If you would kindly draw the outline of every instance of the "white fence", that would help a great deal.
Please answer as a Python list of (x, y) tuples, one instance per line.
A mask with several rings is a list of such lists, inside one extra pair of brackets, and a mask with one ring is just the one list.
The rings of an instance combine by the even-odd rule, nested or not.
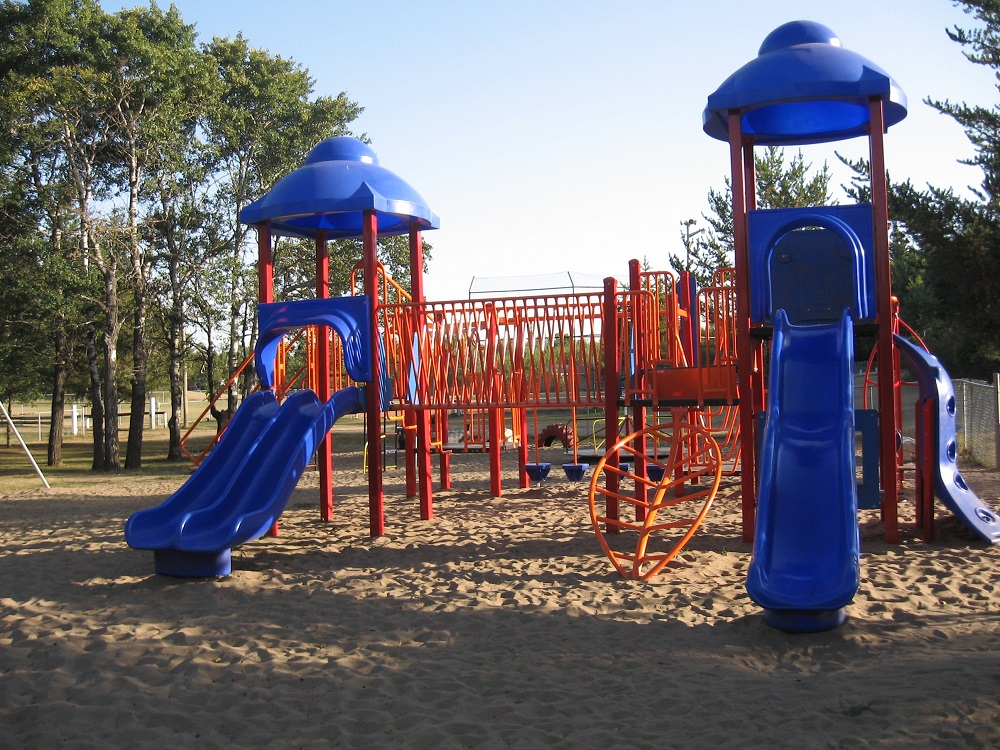
[[(30, 438), (37, 437), (38, 443), (47, 440), (51, 411), (39, 407), (40, 401), (33, 404), (13, 404), (9, 414), (21, 432)], [(64, 425), (68, 435), (74, 436), (88, 433), (92, 425), (89, 404), (79, 403), (74, 399), (66, 399), (73, 402), (67, 405)], [(145, 415), (147, 427), (152, 430), (166, 428), (167, 414), (163, 407), (164, 403), (169, 406), (169, 394), (165, 392), (156, 392), (147, 399)], [(119, 403), (118, 425), (120, 430), (127, 423), (129, 404)], [(0, 428), (5, 424), (0, 419)], [(165, 402), (159, 398), (165, 396)]]
[(1000, 409), (997, 404), (1000, 393), (1000, 375), (994, 375), (993, 384), (975, 380), (954, 380), (956, 400), (956, 416), (958, 448), (963, 456), (986, 468), (997, 468), (1000, 463), (998, 436), (1000, 429)]

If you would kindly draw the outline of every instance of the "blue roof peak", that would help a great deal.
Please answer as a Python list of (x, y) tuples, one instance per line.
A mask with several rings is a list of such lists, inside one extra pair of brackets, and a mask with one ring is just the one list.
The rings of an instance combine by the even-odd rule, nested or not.
[(786, 48), (804, 44), (825, 44), (837, 47), (842, 47), (841, 41), (833, 31), (826, 26), (812, 21), (801, 20), (786, 23), (769, 33), (762, 44), (758, 52), (758, 56)]
[(351, 136), (339, 136), (326, 139), (313, 147), (300, 167), (281, 178), (268, 193), (243, 209), (240, 214), (240, 222), (256, 225), (268, 220), (272, 234), (305, 238), (323, 236), (330, 239), (363, 237), (364, 228), (363, 215), (367, 210), (378, 213), (378, 236), (388, 236), (408, 233), (413, 225), (422, 230), (439, 228), (439, 220), (416, 190), (394, 173), (380, 165), (377, 156), (370, 146)]
[(741, 132), (760, 145), (800, 145), (827, 142), (868, 135), (869, 101), (874, 98), (882, 100), (886, 129), (906, 117), (906, 95), (889, 74), (863, 56), (844, 48), (836, 34), (826, 26), (812, 21), (793, 21), (777, 28), (768, 35), (760, 47), (758, 56), (734, 72), (709, 97), (703, 115), (703, 129), (708, 135), (721, 140), (729, 140), (729, 113), (739, 112)]
[(311, 149), (304, 162), (306, 164), (339, 161), (355, 161), (368, 164), (378, 165), (379, 161), (374, 151), (366, 144), (356, 138), (348, 136), (337, 136), (325, 139)]

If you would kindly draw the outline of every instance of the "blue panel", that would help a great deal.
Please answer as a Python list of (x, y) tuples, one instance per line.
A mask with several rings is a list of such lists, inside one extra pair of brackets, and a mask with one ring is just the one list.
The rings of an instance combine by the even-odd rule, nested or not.
[(879, 447), (879, 415), (877, 410), (871, 409), (861, 409), (855, 411), (856, 430), (862, 435), (862, 480), (858, 487), (858, 508), (868, 510), (881, 508), (881, 497), (879, 483), (879, 466), (880, 462)]
[(259, 304), (258, 311), (260, 333), (255, 350), (255, 365), (258, 376), (264, 386), (269, 388), (274, 386), (274, 363), (280, 337), (290, 331), (310, 325), (324, 325), (335, 329), (342, 340), (345, 367), (352, 379), (365, 383), (371, 379), (372, 359), (372, 348), (370, 344), (370, 305), (367, 296), (350, 297), (313, 299), (290, 302)]
[(858, 205), (760, 210), (748, 212), (751, 320), (757, 324), (772, 324), (775, 311), (783, 308), (792, 324), (836, 323), (843, 309), (847, 309), (856, 323), (874, 320), (876, 310), (874, 246), (872, 208), (867, 203)]

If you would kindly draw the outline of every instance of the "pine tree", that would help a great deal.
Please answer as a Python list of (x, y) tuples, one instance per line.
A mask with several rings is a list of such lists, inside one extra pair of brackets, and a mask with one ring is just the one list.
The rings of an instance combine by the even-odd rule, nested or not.
[[(815, 173), (799, 151), (786, 166), (784, 150), (771, 146), (754, 155), (755, 164), (758, 208), (762, 209), (824, 205), (830, 203), (829, 188), (831, 173), (826, 163)], [(708, 193), (709, 212), (702, 215), (709, 225), (708, 230), (696, 236), (688, 231), (691, 227), (685, 226), (680, 235), (686, 250), (685, 258), (671, 254), (670, 263), (675, 270), (689, 270), (701, 286), (708, 285), (715, 270), (732, 266), (734, 229), (733, 225), (731, 181), (726, 177), (724, 191), (712, 189)]]

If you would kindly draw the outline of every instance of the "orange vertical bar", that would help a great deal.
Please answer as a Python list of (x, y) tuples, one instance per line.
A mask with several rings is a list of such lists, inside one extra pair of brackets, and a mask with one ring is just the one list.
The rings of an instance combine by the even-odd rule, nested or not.
[[(427, 367), (429, 355), (421, 342), (426, 341), (425, 328), (428, 324), (424, 306), (425, 298), (423, 272), (423, 249), (422, 236), (415, 223), (411, 223), (409, 239), (413, 320), (412, 327), (421, 361), (416, 373), (417, 379), (417, 394), (421, 407), (425, 407), (428, 401)], [(433, 518), (433, 493), (430, 413), (424, 408), (418, 408), (415, 412), (415, 422), (416, 450), (417, 461), (416, 470), (418, 487), (420, 518), (425, 521)], [(415, 448), (407, 446), (408, 453)]]
[(379, 339), (378, 319), (380, 312), (380, 302), (378, 293), (377, 262), (378, 218), (374, 210), (365, 210), (363, 220), (363, 256), (364, 290), (370, 301), (370, 313), (369, 330), (372, 353), (371, 381), (367, 385), (367, 428), (370, 536), (377, 537), (385, 534), (383, 478), (382, 472), (381, 405), (380, 388), (382, 364), (378, 345)]

